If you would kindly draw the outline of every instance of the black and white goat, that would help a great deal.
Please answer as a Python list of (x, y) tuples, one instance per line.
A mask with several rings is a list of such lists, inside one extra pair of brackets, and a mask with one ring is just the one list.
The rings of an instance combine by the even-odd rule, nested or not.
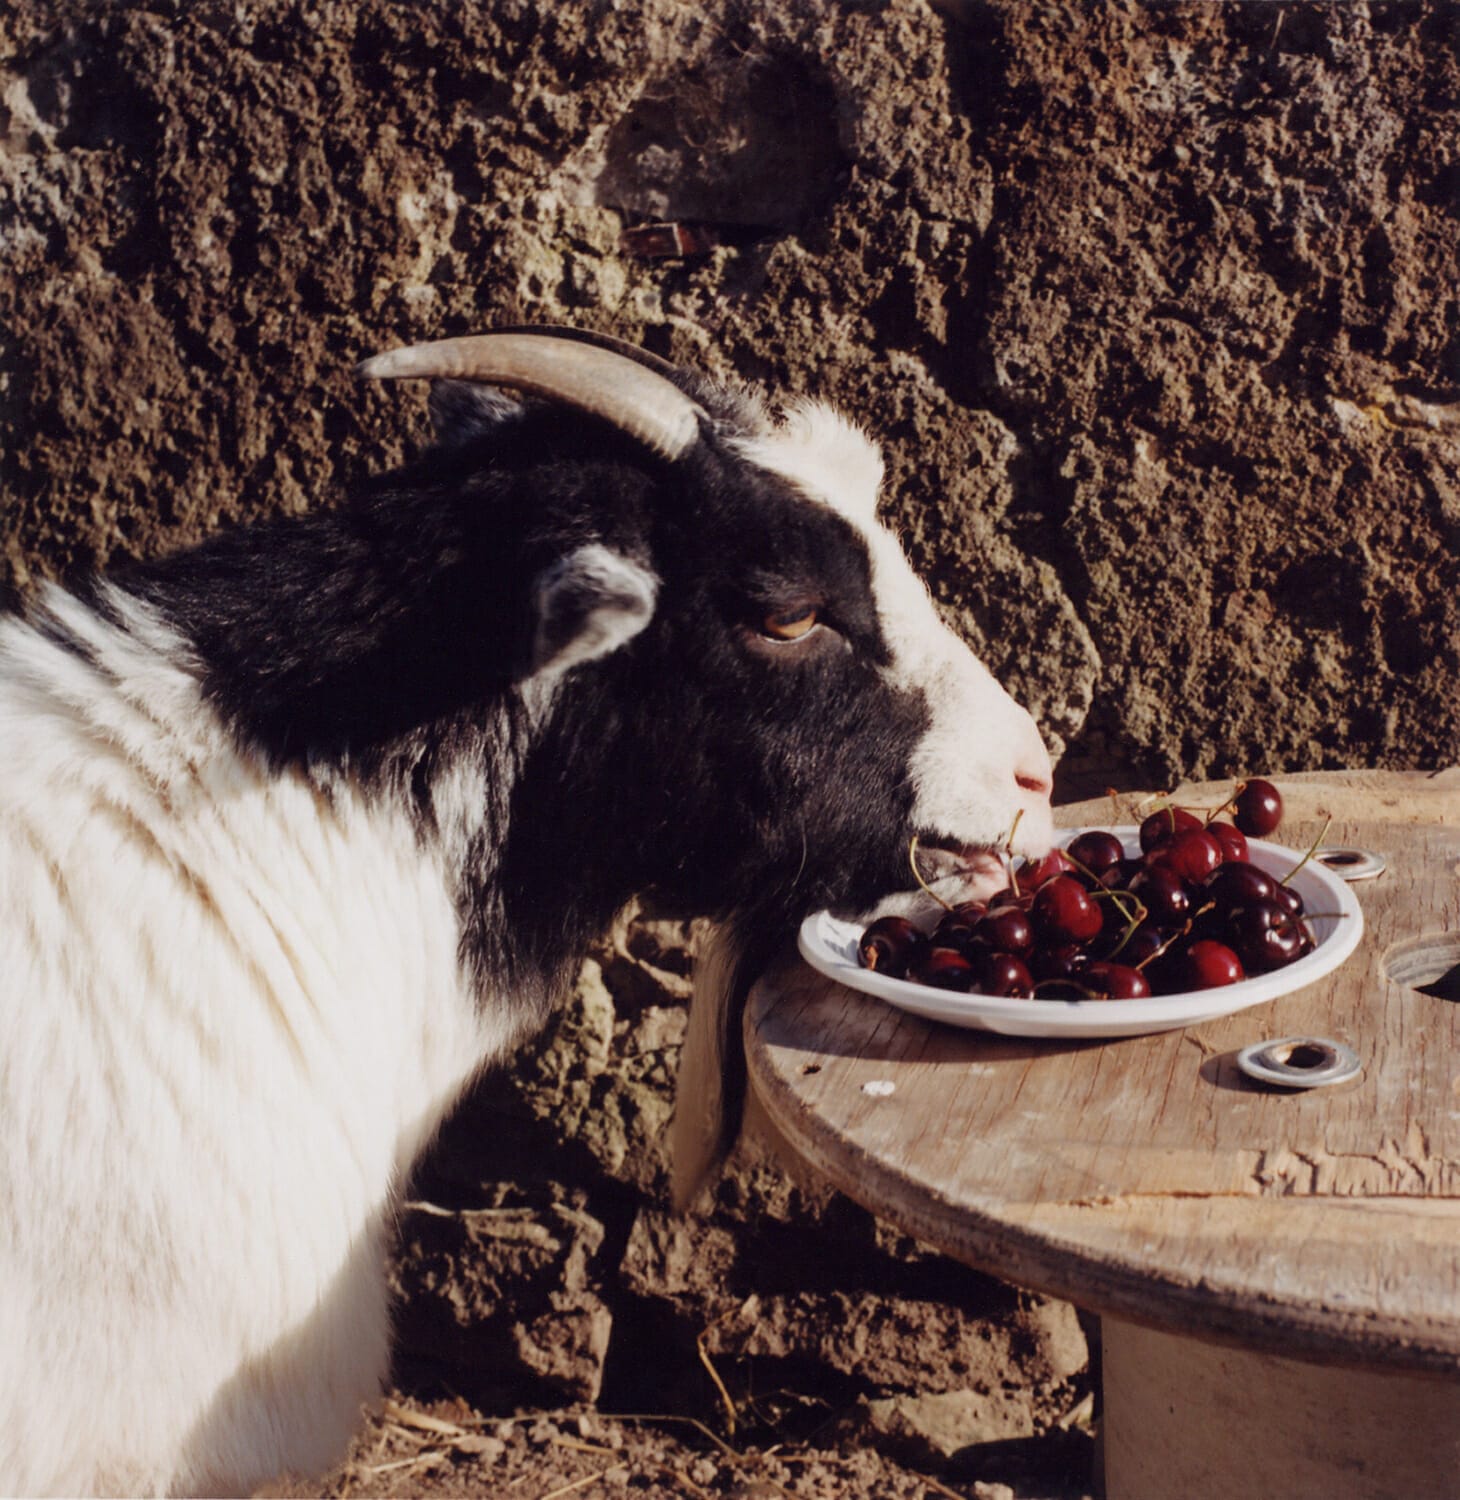
[(0, 1492), (236, 1494), (280, 1471), (317, 1472), (336, 1460), (386, 1369), (390, 1320), (382, 1264), (393, 1198), (419, 1151), (468, 1081), (542, 1022), (593, 938), (637, 891), (719, 918), (727, 935), (711, 991), (696, 996), (677, 1113), (681, 1197), (710, 1167), (729, 1126), (717, 1093), (733, 1069), (734, 1002), (749, 969), (812, 908), (865, 906), (904, 880), (914, 832), (952, 890), (987, 879), (1014, 817), (1031, 852), (1049, 842), (1049, 761), (1033, 724), (939, 620), (892, 538), (873, 520), (881, 462), (854, 427), (810, 404), (781, 419), (604, 339), (520, 330), (399, 351), (366, 363), (369, 377), (431, 377), (438, 444), (411, 466), (371, 482), (343, 508), (233, 532), (69, 594), (51, 587), (0, 634)]

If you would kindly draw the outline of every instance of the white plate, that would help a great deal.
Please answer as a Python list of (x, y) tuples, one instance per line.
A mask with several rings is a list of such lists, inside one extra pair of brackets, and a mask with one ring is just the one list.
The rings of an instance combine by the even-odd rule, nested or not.
[[(1224, 1016), (1297, 990), (1330, 973), (1355, 950), (1363, 931), (1362, 910), (1346, 882), (1311, 860), (1290, 881), (1303, 900), (1315, 942), (1315, 950), (1286, 967), (1224, 987), (1134, 1000), (1030, 1000), (948, 992), (862, 968), (856, 952), (863, 926), (822, 911), (807, 918), (799, 931), (799, 950), (808, 963), (827, 976), (926, 1019), (1008, 1035), (1051, 1038), (1121, 1037), (1175, 1029)], [(1251, 862), (1280, 877), (1288, 874), (1303, 855), (1270, 842), (1248, 840)], [(1112, 829), (1123, 840), (1128, 856), (1140, 853), (1135, 827)], [(1059, 842), (1065, 845), (1084, 829), (1061, 831)]]

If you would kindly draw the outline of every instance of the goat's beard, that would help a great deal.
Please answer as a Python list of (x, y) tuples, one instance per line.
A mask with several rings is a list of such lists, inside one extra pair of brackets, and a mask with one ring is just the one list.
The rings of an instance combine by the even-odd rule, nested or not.
[(754, 978), (743, 916), (737, 911), (712, 927), (696, 956), (688, 1020), (676, 1080), (674, 1110), (669, 1133), (672, 1197), (675, 1210), (683, 1213), (693, 1204), (735, 1144), (743, 1114), (747, 1076), (739, 1023)]
[(740, 1024), (752, 985), (794, 934), (795, 924), (767, 919), (763, 910), (737, 910), (711, 928), (696, 957), (688, 1021), (676, 1081), (674, 1112), (669, 1134), (672, 1199), (677, 1212), (690, 1208), (734, 1147), (740, 1132), (748, 1083)]

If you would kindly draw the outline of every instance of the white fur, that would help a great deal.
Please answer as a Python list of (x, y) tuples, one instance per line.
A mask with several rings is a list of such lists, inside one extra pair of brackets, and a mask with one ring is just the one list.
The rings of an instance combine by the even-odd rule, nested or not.
[(179, 643), (138, 605), (114, 594), (132, 629), (120, 632), (57, 593), (49, 608), (89, 645), (100, 670), (13, 619), (0, 625), (0, 975), (0, 1493), (236, 1493), (287, 1469), (307, 1474), (335, 1461), (387, 1369), (388, 1321), (382, 1265), (393, 1192), (477, 1064), (514, 1042), (485, 1022), (458, 975), (456, 918), (441, 865), (423, 852), (405, 818), (342, 784), (324, 795), (301, 776), (271, 774), (235, 750), (206, 706)]
[(1048, 792), (1052, 774), (1048, 753), (1032, 717), (1007, 694), (970, 650), (940, 619), (924, 584), (913, 571), (896, 539), (874, 519), (883, 466), (878, 450), (856, 426), (826, 406), (808, 402), (790, 408), (785, 424), (740, 447), (747, 459), (792, 481), (805, 495), (835, 510), (855, 528), (870, 552), (874, 601), (893, 659), (886, 672), (895, 685), (924, 693), (933, 721), (909, 768), (915, 793), (913, 823), (936, 831), (943, 840), (967, 846), (1003, 846), (1018, 820), (1014, 849), (1036, 855), (1046, 852), (1054, 836)]

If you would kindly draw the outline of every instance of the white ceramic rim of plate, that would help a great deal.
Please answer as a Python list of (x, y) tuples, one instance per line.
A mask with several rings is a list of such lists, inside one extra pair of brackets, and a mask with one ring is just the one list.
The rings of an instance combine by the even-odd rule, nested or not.
[[(1363, 912), (1348, 883), (1310, 859), (1291, 879), (1303, 899), (1315, 940), (1315, 950), (1287, 967), (1219, 988), (1132, 1000), (1028, 1000), (944, 991), (862, 968), (855, 955), (862, 924), (820, 911), (804, 920), (797, 945), (805, 961), (828, 977), (921, 1016), (961, 1026), (1031, 1037), (1090, 1037), (1140, 1034), (1194, 1024), (1267, 1002), (1307, 986), (1336, 969), (1355, 949), (1363, 934)], [(1285, 875), (1302, 861), (1302, 852), (1250, 838), (1249, 858), (1270, 873)], [(1138, 830), (1132, 825), (1109, 830), (1121, 838), (1128, 855), (1139, 854)], [(1065, 846), (1086, 828), (1060, 830), (1057, 842)]]

